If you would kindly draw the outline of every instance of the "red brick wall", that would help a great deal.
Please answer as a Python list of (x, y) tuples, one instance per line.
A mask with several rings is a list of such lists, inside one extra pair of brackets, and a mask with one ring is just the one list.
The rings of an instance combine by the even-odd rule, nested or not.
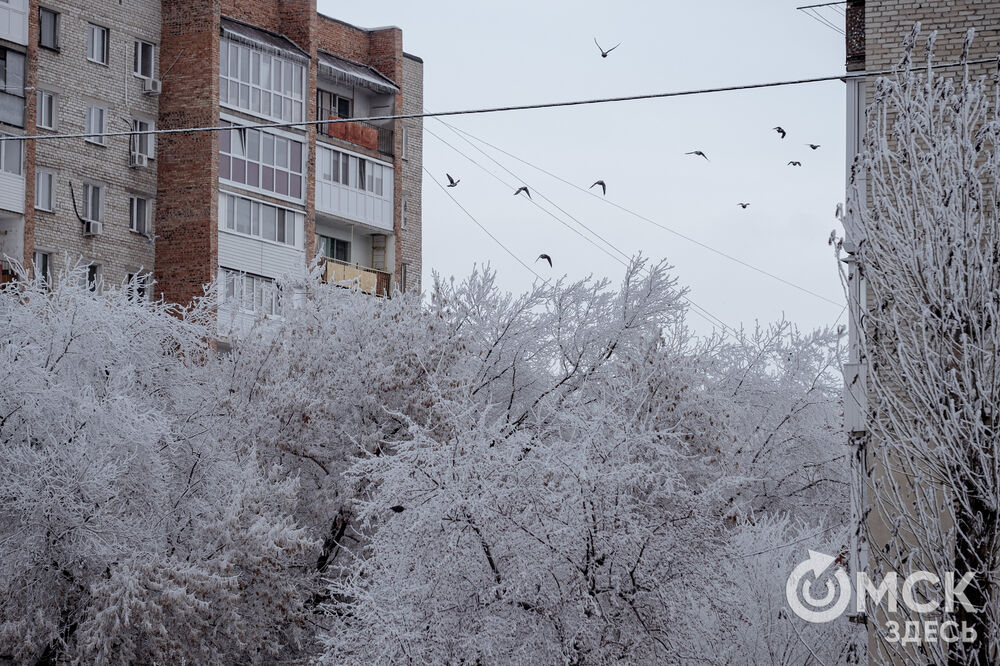
[[(36, 114), (37, 59), (38, 47), (38, 0), (31, 0), (29, 4), (28, 33), (28, 43), (25, 62), (25, 135), (37, 135)], [(24, 141), (24, 150), (25, 202), (23, 247), (24, 253), (23, 266), (31, 267), (34, 256), (34, 198), (36, 141)]]
[[(154, 275), (161, 293), (168, 301), (186, 304), (203, 292), (203, 285), (214, 280), (217, 266), (218, 227), (218, 137), (216, 132), (160, 134), (157, 147), (158, 183), (155, 229), (157, 236)], [(186, 0), (162, 0), (161, 62), (174, 64), (164, 79), (159, 106), (159, 128), (164, 128), (217, 126), (219, 120), (219, 60), (220, 0), (203, 0), (193, 3)]]

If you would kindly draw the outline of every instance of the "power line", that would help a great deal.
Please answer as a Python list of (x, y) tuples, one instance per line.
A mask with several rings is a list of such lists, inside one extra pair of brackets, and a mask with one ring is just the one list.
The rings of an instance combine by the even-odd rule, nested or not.
[(788, 286), (838, 307), (842, 304), (810, 290), (802, 286), (717, 249), (625, 207), (578, 185), (526, 160), (519, 157), (466, 131), (443, 122), (439, 121), (455, 131), (465, 135), (515, 160), (533, 168), (561, 182), (577, 189), (626, 213), (666, 231), (740, 265), (778, 281)]
[(466, 215), (471, 220), (507, 253), (527, 270), (532, 273), (535, 277), (544, 282), (549, 281), (543, 278), (515, 254), (501, 241), (495, 236), (468, 211), (452, 194), (448, 192), (446, 188), (438, 182), (426, 167), (423, 167), (423, 171), (427, 174), (431, 181), (435, 183)]
[(845, 31), (821, 14), (817, 9), (806, 8), (801, 10), (804, 14), (817, 21), (836, 32), (842, 35), (846, 35)]
[[(700, 316), (714, 326), (717, 326), (738, 336), (737, 330), (727, 324), (721, 319), (693, 301), (690, 297), (685, 295), (681, 297), (691, 306), (693, 312)], [(603, 252), (613, 260), (627, 267), (628, 262), (616, 257), (592, 240), (546, 209), (533, 199), (529, 198), (531, 203), (560, 223)], [(604, 242), (626, 259), (632, 259), (628, 255), (618, 248), (612, 243), (598, 234), (592, 229), (560, 207), (531, 185), (531, 190), (562, 212), (579, 225)], [(507, 188), (513, 187), (501, 178), (481, 164), (433, 132), (425, 128), (428, 133), (496, 179)], [(526, 182), (493, 158), (463, 137), (467, 142), (513, 177), (519, 182)], [(443, 124), (455, 131), (450, 125), (439, 120)], [(457, 199), (450, 197), (458, 204)], [(471, 215), (463, 208), (467, 215)], [(508, 253), (513, 254), (505, 247)], [(539, 275), (532, 270), (534, 274)]]
[[(896, 73), (892, 69), (873, 72), (859, 72), (781, 81), (706, 88), (682, 91), (662, 92), (624, 96), (494, 107), (427, 113), (428, 112), (292, 122), (258, 123), (235, 126), (212, 126), (177, 128), (160, 128), (143, 131), (126, 131), (91, 133), (74, 133), (31, 135), (12, 135), (0, 136), (0, 141), (57, 140), (140, 135), (159, 135), (254, 129), (298, 128), (352, 122), (377, 122), (381, 121), (483, 114), (637, 101), (761, 89), (854, 79)], [(931, 64), (933, 69), (996, 62), (994, 57), (955, 63)], [(926, 64), (918, 68), (925, 69)]]

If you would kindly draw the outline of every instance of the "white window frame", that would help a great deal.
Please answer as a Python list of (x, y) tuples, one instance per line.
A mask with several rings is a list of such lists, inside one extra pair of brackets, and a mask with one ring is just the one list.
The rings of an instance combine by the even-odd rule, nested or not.
[(403, 194), (401, 198), (401, 229), (406, 229), (407, 215), (407, 195)]
[[(222, 37), (220, 41), (220, 102), (221, 106), (245, 112), (262, 118), (293, 122), (303, 121), (307, 112), (307, 82), (308, 64), (304, 63)], [(284, 75), (274, 76), (275, 62), (280, 63), (282, 72), (289, 66), (293, 75), (289, 87), (285, 87)], [(280, 111), (275, 115), (274, 99), (280, 100)], [(269, 112), (262, 111), (264, 100), (268, 100)], [(236, 89), (235, 97), (229, 94), (229, 89)], [(274, 83), (281, 82), (280, 89), (275, 89)], [(240, 101), (245, 92), (246, 104)], [(296, 82), (300, 92), (295, 92)], [(234, 64), (232, 52), (236, 53)], [(299, 81), (295, 81), (295, 72)], [(269, 79), (265, 84), (264, 77)]]
[[(130, 195), (129, 200), (129, 225), (130, 231), (138, 234), (147, 235), (151, 232), (150, 228), (151, 210), (151, 199), (147, 197), (136, 195)], [(137, 223), (139, 218), (138, 213), (139, 205), (139, 201), (143, 202), (142, 207), (142, 228), (140, 229)]]
[[(136, 37), (133, 44), (133, 75), (141, 79), (150, 80), (155, 78), (156, 50), (156, 44)], [(145, 63), (142, 53), (142, 47), (148, 46), (150, 53), (150, 62), (148, 63), (149, 75), (142, 73)]]
[[(220, 266), (220, 299), (223, 304), (234, 302), (240, 311), (255, 314), (260, 312), (269, 317), (275, 317), (280, 316), (280, 293), (276, 283), (273, 279)], [(269, 303), (265, 306), (265, 294)]]
[[(47, 7), (43, 7), (39, 6), (38, 24), (39, 28), (38, 41), (39, 47), (55, 51), (60, 51), (60, 35), (61, 13)], [(54, 45), (49, 45), (43, 44), (43, 38), (42, 13), (44, 12), (51, 14), (53, 18)]]
[[(85, 128), (87, 134), (95, 134), (102, 135), (106, 133), (108, 109), (103, 106), (88, 103), (85, 114)], [(84, 141), (95, 145), (106, 146), (105, 136), (87, 136)], [(99, 127), (95, 127), (95, 122), (94, 114), (99, 110), (100, 122)]]
[[(36, 90), (36, 124), (38, 128), (53, 130), (58, 129), (58, 94), (48, 90), (42, 89)], [(46, 98), (49, 102), (49, 116), (47, 124), (45, 111), (46, 107)]]
[[(54, 212), (56, 201), (56, 175), (55, 171), (45, 168), (36, 168), (35, 175), (36, 180), (35, 185), (34, 209), (50, 212)], [(40, 193), (40, 188), (42, 181), (47, 178), (48, 182), (48, 207), (40, 205), (41, 200)]]
[[(87, 60), (100, 65), (108, 66), (110, 58), (110, 29), (93, 23), (88, 23), (87, 36)], [(101, 46), (101, 52), (97, 53), (97, 36), (102, 35)]]
[[(127, 273), (124, 285), (128, 292), (129, 300), (136, 302), (148, 302), (150, 299), (150, 294), (153, 281), (151, 272), (145, 272), (137, 271), (134, 273)], [(132, 289), (133, 280), (137, 288), (143, 291), (139, 293)]]
[[(241, 183), (232, 179), (232, 169), (229, 178), (224, 178), (220, 172), (219, 180), (233, 187), (302, 205), (308, 196), (308, 158), (309, 144), (307, 137), (278, 129), (252, 130), (259, 133), (260, 141), (257, 159), (251, 159), (245, 154), (234, 152), (235, 143), (231, 141), (229, 153), (223, 153), (220, 145), (219, 156), (225, 155), (260, 165), (259, 166), (258, 186)], [(287, 147), (286, 166), (279, 166), (276, 158), (273, 164), (266, 164), (265, 159), (265, 135), (301, 143), (301, 172), (292, 172), (290, 162), (291, 156), (291, 146)], [(288, 172), (290, 179), (293, 174), (302, 177), (301, 196), (295, 197), (289, 194), (281, 194), (274, 190), (268, 190), (262, 187), (264, 167)], [(245, 133), (251, 131), (243, 125), (249, 121), (226, 114), (221, 114), (222, 125), (231, 124), (231, 131), (243, 130), (243, 136), (249, 136)]]
[(401, 160), (408, 160), (408, 152), (407, 148), (408, 140), (408, 129), (404, 122), (402, 127), (401, 150)]
[[(84, 220), (94, 222), (102, 222), (104, 215), (106, 192), (106, 186), (102, 184), (89, 182), (83, 182), (82, 204), (83, 210), (81, 216)], [(98, 193), (98, 216), (96, 219), (91, 216), (92, 212), (92, 198), (95, 191)]]
[[(47, 285), (51, 285), (51, 253), (35, 250), (33, 256), (33, 266), (36, 279), (42, 278)], [(42, 269), (39, 276), (39, 266)]]
[[(304, 243), (305, 211), (293, 209), (232, 192), (220, 189), (219, 198), (218, 228), (220, 232), (229, 233), (288, 248), (302, 249)], [(262, 217), (264, 208), (272, 208), (276, 210), (275, 216), (276, 230), (275, 239), (266, 238)], [(240, 205), (237, 200), (246, 200), (249, 204), (250, 219), (247, 224), (249, 231), (241, 231), (238, 219)], [(277, 211), (284, 211), (285, 221), (285, 240), (277, 240)], [(287, 242), (289, 223), (292, 230), (292, 243)], [(233, 211), (233, 226), (229, 225), (229, 210)], [(291, 214), (291, 221), (287, 218)]]
[[(103, 271), (102, 264), (97, 262), (91, 262), (87, 267), (86, 285), (91, 291), (100, 292), (103, 285)], [(91, 269), (93, 269), (93, 279), (91, 279)]]
[[(155, 159), (155, 134), (138, 134), (130, 136), (130, 151), (133, 155), (137, 154), (144, 155), (150, 160)], [(132, 117), (132, 131), (139, 132), (151, 132), (155, 131), (155, 122), (147, 119)], [(145, 128), (140, 126), (144, 124)], [(141, 150), (144, 146), (145, 150)]]
[[(23, 177), (24, 171), (24, 142), (17, 140), (5, 140), (0, 142), (0, 172)], [(7, 154), (13, 145), (18, 151), (17, 171), (13, 172), (6, 169), (7, 159)], [(0, 133), (0, 137), (11, 136), (15, 135)]]

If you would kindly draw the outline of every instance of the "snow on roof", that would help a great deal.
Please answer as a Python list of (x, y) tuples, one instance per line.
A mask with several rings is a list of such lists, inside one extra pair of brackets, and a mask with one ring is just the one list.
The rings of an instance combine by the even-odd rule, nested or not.
[(348, 60), (323, 51), (318, 51), (319, 73), (344, 83), (366, 87), (381, 93), (394, 93), (400, 91), (397, 85), (372, 67)]
[(308, 61), (308, 55), (292, 41), (281, 35), (226, 17), (221, 17), (221, 32), (223, 36), (282, 56), (301, 61)]

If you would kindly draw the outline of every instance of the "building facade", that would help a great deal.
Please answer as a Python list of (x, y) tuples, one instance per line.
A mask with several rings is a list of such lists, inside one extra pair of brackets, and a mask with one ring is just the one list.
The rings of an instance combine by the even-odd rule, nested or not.
[[(898, 64), (903, 55), (903, 41), (917, 22), (922, 26), (914, 60), (923, 65), (924, 40), (934, 30), (937, 34), (934, 50), (934, 63), (948, 67), (937, 72), (960, 81), (962, 70), (951, 65), (960, 61), (968, 29), (977, 31), (968, 56), (970, 61), (993, 60), (968, 66), (972, 78), (993, 76), (1000, 47), (1000, 2), (974, 0), (911, 2), (900, 0), (850, 0), (846, 3), (846, 117), (848, 202), (843, 247), (846, 252), (849, 316), (849, 357), (844, 369), (844, 403), (846, 432), (853, 450), (852, 533), (858, 538), (852, 547), (852, 568), (864, 570), (880, 581), (895, 562), (905, 562), (913, 570), (935, 570), (935, 565), (923, 559), (906, 521), (938, 523), (942, 534), (948, 534), (953, 526), (950, 511), (941, 508), (938, 515), (893, 515), (876, 498), (878, 488), (892, 485), (901, 488), (901, 501), (926, 492), (906, 469), (911, 469), (912, 460), (888, 470), (880, 451), (884, 444), (872, 433), (880, 430), (877, 419), (884, 418), (868, 389), (873, 374), (896, 391), (903, 391), (898, 379), (872, 364), (866, 353), (866, 342), (878, 335), (866, 315), (876, 307), (874, 293), (865, 278), (865, 266), (858, 264), (854, 257), (865, 237), (850, 221), (857, 211), (851, 209), (852, 182), (862, 198), (871, 198), (863, 169), (852, 169), (856, 157), (864, 148), (868, 108), (874, 98), (876, 81)], [(890, 618), (881, 610), (869, 610), (867, 615), (854, 618), (868, 625), (868, 663), (930, 663), (933, 659), (927, 655), (948, 653), (948, 647), (937, 653), (927, 647), (931, 639), (935, 646), (945, 643), (925, 637), (918, 640), (893, 642), (886, 638), (885, 624)], [(943, 507), (950, 501), (938, 487), (929, 496)], [(953, 568), (960, 569), (960, 549), (951, 538)], [(984, 651), (969, 663), (988, 663)], [(956, 617), (926, 616), (937, 622)], [(947, 657), (963, 663), (961, 655), (951, 654)], [(904, 441), (895, 449), (905, 451)]]
[[(17, 262), (50, 277), (64, 265), (83, 262), (94, 285), (132, 281), (141, 292), (183, 304), (204, 293), (204, 286), (219, 277), (221, 299), (237, 300), (270, 314), (277, 306), (276, 278), (300, 275), (320, 256), (326, 277), (383, 295), (393, 288), (421, 288), (421, 123), (417, 120), (352, 120), (422, 109), (422, 60), (403, 52), (400, 28), (366, 30), (317, 13), (315, 0), (146, 0), (123, 6), (110, 0), (2, 0), (0, 8), (0, 136), (40, 136), (34, 140), (0, 140), (0, 256), (5, 279), (11, 279)], [(210, 128), (149, 135), (143, 131)], [(84, 138), (45, 138), (66, 134), (93, 134)], [(339, 120), (325, 125), (295, 125), (319, 120)], [(101, 137), (108, 132), (136, 133)]]

